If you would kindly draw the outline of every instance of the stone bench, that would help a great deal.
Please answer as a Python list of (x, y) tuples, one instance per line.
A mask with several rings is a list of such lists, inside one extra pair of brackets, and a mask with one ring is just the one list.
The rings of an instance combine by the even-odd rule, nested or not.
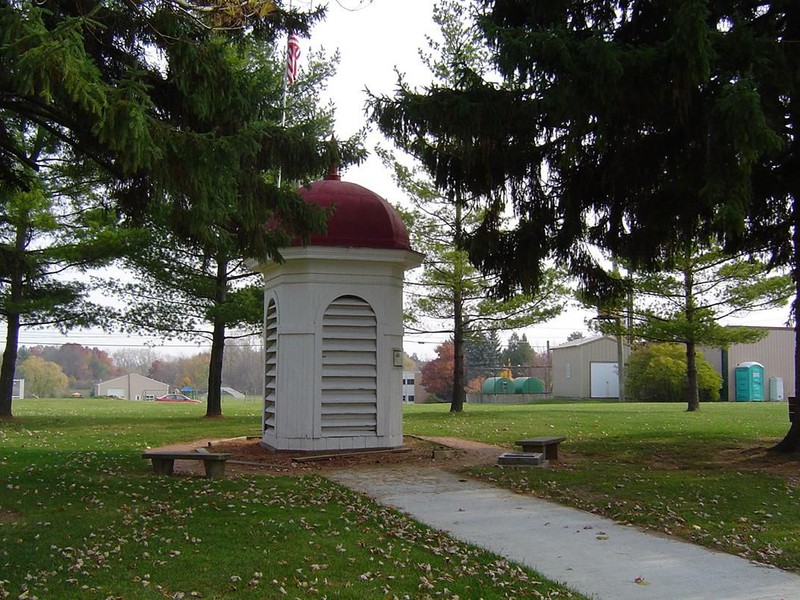
[(522, 439), (515, 442), (515, 444), (521, 446), (524, 453), (542, 453), (546, 460), (558, 460), (558, 445), (566, 439), (565, 437), (537, 437), (535, 438)]
[(502, 466), (545, 466), (546, 462), (542, 453), (520, 452), (505, 452), (498, 457), (497, 465)]
[(215, 478), (224, 476), (226, 462), (231, 455), (228, 453), (214, 453), (194, 451), (146, 451), (142, 454), (142, 458), (151, 460), (154, 473), (161, 475), (172, 475), (174, 470), (174, 460), (194, 460), (203, 462), (205, 469), (205, 474), (207, 478)]

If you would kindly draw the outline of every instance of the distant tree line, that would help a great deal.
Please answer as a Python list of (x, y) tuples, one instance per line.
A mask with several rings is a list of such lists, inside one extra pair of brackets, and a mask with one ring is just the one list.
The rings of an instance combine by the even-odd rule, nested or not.
[[(16, 368), (17, 375), (26, 380), (26, 395), (41, 397), (60, 397), (78, 393), (82, 395), (91, 395), (97, 383), (132, 373), (140, 374), (167, 384), (172, 388), (181, 388), (188, 385), (201, 392), (206, 392), (205, 386), (208, 376), (209, 352), (200, 352), (190, 356), (163, 356), (151, 348), (123, 349), (111, 354), (99, 348), (89, 348), (73, 342), (58, 346), (20, 346)], [(244, 393), (257, 394), (261, 384), (261, 353), (259, 348), (244, 344), (227, 346), (223, 368), (223, 385), (234, 388)]]

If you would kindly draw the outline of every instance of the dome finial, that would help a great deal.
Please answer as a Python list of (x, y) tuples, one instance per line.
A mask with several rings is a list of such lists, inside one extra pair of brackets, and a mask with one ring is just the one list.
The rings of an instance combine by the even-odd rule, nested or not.
[(328, 146), (329, 150), (330, 162), (328, 172), (324, 180), (341, 180), (341, 177), (339, 173), (340, 159), (338, 146), (334, 135), (331, 135), (330, 141)]

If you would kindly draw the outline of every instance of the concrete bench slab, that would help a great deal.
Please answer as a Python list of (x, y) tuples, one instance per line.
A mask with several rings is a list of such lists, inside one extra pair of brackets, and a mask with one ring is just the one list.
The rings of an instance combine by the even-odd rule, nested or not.
[(558, 460), (558, 445), (566, 439), (565, 437), (536, 437), (518, 440), (514, 443), (522, 447), (523, 452), (542, 452), (546, 460)]
[(205, 474), (207, 478), (215, 478), (224, 476), (226, 462), (231, 455), (228, 453), (215, 453), (191, 451), (147, 451), (142, 454), (142, 458), (151, 460), (154, 473), (161, 475), (172, 475), (174, 471), (174, 460), (195, 460), (203, 462), (205, 470)]
[(546, 462), (543, 454), (538, 452), (505, 452), (498, 457), (497, 464), (501, 466), (543, 466)]

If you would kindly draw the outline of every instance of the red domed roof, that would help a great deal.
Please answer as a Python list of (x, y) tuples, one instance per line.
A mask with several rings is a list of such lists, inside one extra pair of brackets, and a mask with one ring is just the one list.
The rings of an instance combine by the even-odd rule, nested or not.
[(323, 234), (315, 234), (311, 236), (309, 246), (329, 246), (411, 250), (407, 229), (396, 210), (382, 197), (358, 184), (342, 181), (334, 171), (323, 180), (312, 183), (309, 188), (303, 187), (297, 191), (307, 201), (325, 208), (333, 206), (333, 213), (327, 224), (327, 232)]

